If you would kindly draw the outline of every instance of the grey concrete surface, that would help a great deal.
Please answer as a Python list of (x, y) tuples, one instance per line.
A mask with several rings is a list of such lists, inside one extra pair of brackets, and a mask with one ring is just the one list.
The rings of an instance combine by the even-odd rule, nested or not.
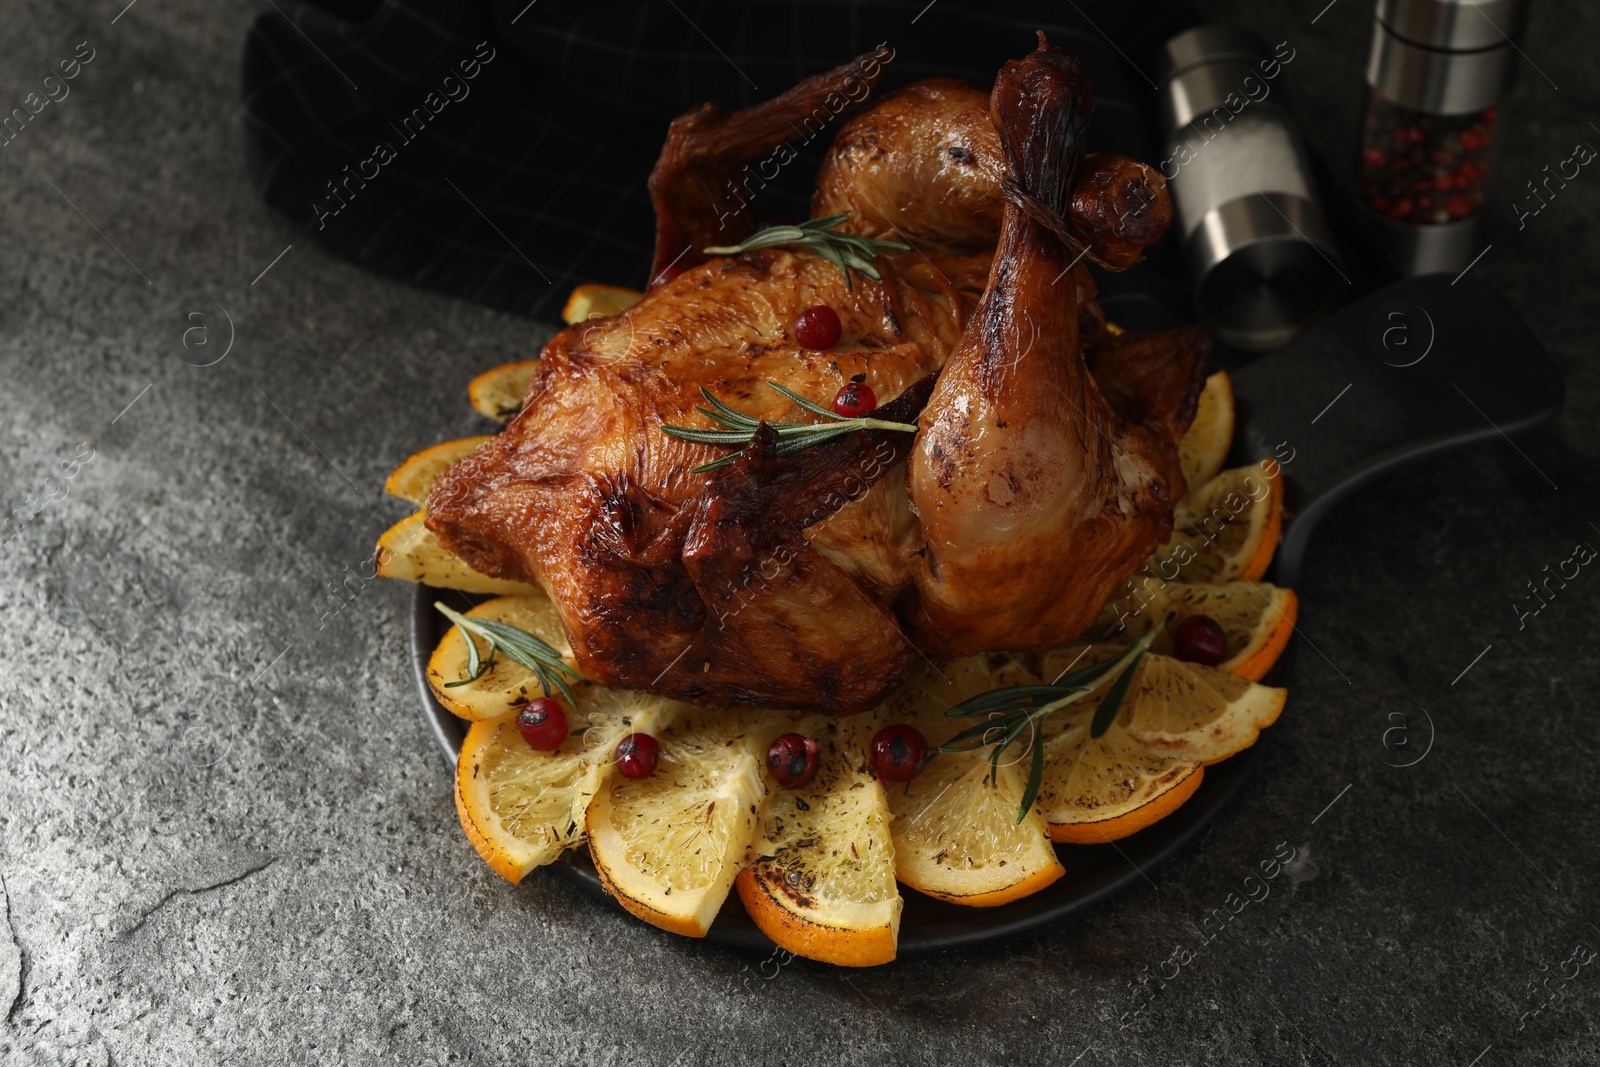
[[(800, 961), (782, 967), (657, 932), (547, 876), (510, 888), (479, 861), (458, 830), (446, 772), (415, 710), (403, 631), (407, 589), (371, 582), (329, 618), (324, 597), (403, 510), (379, 489), (391, 465), (421, 445), (482, 430), (462, 396), (470, 373), (533, 352), (543, 331), (528, 322), (404, 288), (333, 260), (257, 203), (243, 174), (235, 99), (241, 36), (258, 5), (171, 0), (66, 5), (20, 0), (0, 16), (0, 112), (9, 110), (83, 40), (97, 51), (71, 90), (0, 153), (0, 504), (42, 506), (0, 554), (0, 1064), (631, 1063), (1479, 1064), (1600, 1061), (1600, 968), (1564, 966), (1577, 942), (1600, 948), (1596, 620), (1600, 578), (1588, 568), (1520, 630), (1511, 604), (1582, 540), (1597, 545), (1599, 177), (1585, 172), (1521, 233), (1509, 205), (1521, 183), (1599, 134), (1595, 9), (1579, 2), (1535, 3), (1509, 153), (1496, 180), (1493, 249), (1474, 269), (1523, 311), (1569, 377), (1570, 402), (1557, 427), (1511, 444), (1498, 440), (1394, 474), (1359, 494), (1318, 535), (1303, 588), (1303, 635), (1288, 711), (1264, 740), (1268, 758), (1236, 804), (1181, 856), (1135, 889), (1028, 937), (852, 974)], [(1353, 0), (1287, 5), (1229, 0), (1211, 5), (1301, 49), (1286, 79), (1312, 140), (1336, 155), (1354, 132), (1369, 8)], [(1282, 842), (1297, 853), (1274, 889), (1202, 948), (1194, 929)], [(1381, 734), (1405, 715), (1422, 743), (1421, 708), (1434, 724), (1432, 751), (1410, 769), (1387, 765)], [(180, 336), (204, 324), (215, 353), (225, 340), (231, 316), (233, 347), (215, 366), (188, 366)]]

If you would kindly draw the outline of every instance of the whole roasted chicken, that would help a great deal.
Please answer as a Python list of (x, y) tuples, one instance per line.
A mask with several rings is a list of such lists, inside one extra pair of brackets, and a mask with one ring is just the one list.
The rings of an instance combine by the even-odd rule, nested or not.
[[(919, 658), (1056, 647), (1080, 635), (1112, 592), (1168, 537), (1183, 484), (1176, 443), (1192, 419), (1211, 344), (1198, 327), (1142, 335), (1105, 326), (1087, 264), (1123, 269), (1166, 230), (1172, 209), (1161, 175), (1127, 158), (1085, 154), (1093, 100), (1080, 60), (1040, 36), (1039, 49), (1000, 70), (991, 92), (949, 78), (916, 82), (858, 113), (836, 135), (816, 180), (812, 216), (846, 215), (843, 231), (904, 243), (910, 251), (876, 256), (877, 281), (804, 248), (768, 247), (723, 257), (701, 250), (736, 244), (760, 227), (753, 205), (727, 210), (745, 163), (781, 147), (859, 65), (815, 76), (774, 100), (731, 114), (710, 103), (674, 121), (649, 184), (658, 219), (654, 284), (637, 306), (611, 318), (568, 328), (547, 344), (521, 410), (498, 437), (442, 474), (429, 494), (426, 524), (446, 546), (484, 574), (537, 581), (554, 600), (582, 673), (611, 686), (658, 692), (700, 704), (748, 704), (851, 713), (881, 702)], [(852, 381), (886, 401), (872, 417), (916, 426), (916, 432), (863, 429), (787, 454), (770, 424), (822, 421), (768, 383), (825, 406)], [(720, 428), (703, 414), (703, 391), (761, 421), (729, 466), (704, 474), (692, 469), (730, 454), (730, 448), (676, 439), (663, 426)], [(808, 349), (795, 338), (797, 315), (820, 304), (838, 313), (842, 338), (827, 350)]]

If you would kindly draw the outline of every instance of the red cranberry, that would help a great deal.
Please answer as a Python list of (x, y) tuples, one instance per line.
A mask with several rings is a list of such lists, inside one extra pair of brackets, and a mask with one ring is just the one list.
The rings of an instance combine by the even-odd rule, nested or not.
[(676, 264), (672, 264), (667, 267), (652, 280), (650, 288), (654, 288), (667, 284), (682, 274), (686, 269)]
[(918, 774), (927, 754), (927, 742), (919, 730), (907, 724), (893, 724), (878, 731), (873, 737), (870, 748), (872, 768), (880, 779), (896, 782), (908, 782)]
[(877, 399), (871, 387), (862, 382), (851, 380), (837, 392), (832, 404), (833, 411), (838, 415), (855, 418), (864, 416), (877, 409)]
[(653, 736), (643, 733), (630, 733), (622, 738), (616, 746), (614, 756), (618, 770), (627, 778), (640, 779), (648, 776), (654, 772), (659, 761), (659, 744)]
[(819, 764), (819, 748), (817, 740), (797, 733), (786, 733), (772, 742), (767, 753), (767, 766), (774, 777), (784, 789), (798, 789), (810, 782), (816, 774)]
[(815, 350), (826, 350), (835, 345), (840, 339), (842, 328), (841, 322), (836, 312), (826, 305), (818, 305), (807, 309), (798, 316), (794, 324), (794, 335), (797, 342), (804, 348)]
[(1227, 648), (1226, 636), (1219, 624), (1207, 616), (1195, 615), (1182, 619), (1173, 630), (1172, 637), (1175, 654), (1179, 659), (1215, 667), (1226, 658)]
[(552, 751), (560, 747), (569, 733), (566, 713), (560, 704), (553, 699), (541, 697), (532, 700), (521, 709), (516, 720), (517, 729), (529, 746), (539, 751)]

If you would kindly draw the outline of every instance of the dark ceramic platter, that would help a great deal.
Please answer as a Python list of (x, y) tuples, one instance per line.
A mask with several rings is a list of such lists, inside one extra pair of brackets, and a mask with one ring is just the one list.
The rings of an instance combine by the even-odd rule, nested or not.
[[(1232, 373), (1238, 414), (1234, 462), (1278, 455), (1283, 464), (1286, 495), (1285, 531), (1271, 577), (1280, 585), (1295, 585), (1313, 527), (1341, 497), (1395, 464), (1440, 450), (1524, 429), (1556, 414), (1564, 394), (1560, 374), (1529, 329), (1495, 293), (1470, 281), (1438, 276), (1408, 280), (1348, 306), (1291, 343)], [(1194, 796), (1175, 813), (1150, 828), (1110, 845), (1057, 847), (1067, 875), (1039, 893), (997, 908), (971, 909), (907, 892), (899, 940), (900, 956), (987, 942), (1029, 930), (1087, 906), (1144, 879), (1187, 844), (1228, 805), (1260, 762), (1271, 730), (1255, 747), (1209, 769)], [(448, 624), (431, 606), (441, 591), (418, 587), (412, 601), (410, 631), (412, 661), (421, 710), (453, 771), (466, 725), (434, 700), (426, 679), (426, 662)], [(732, 894), (707, 936), (718, 943), (764, 952), (773, 948)], [(584, 849), (577, 849), (547, 869), (603, 898), (604, 891)], [(1288, 685), (1290, 655), (1266, 679), (1271, 684)]]

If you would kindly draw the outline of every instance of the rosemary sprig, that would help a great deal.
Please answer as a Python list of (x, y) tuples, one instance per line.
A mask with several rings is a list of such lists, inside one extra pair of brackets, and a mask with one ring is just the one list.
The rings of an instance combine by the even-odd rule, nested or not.
[[(875, 419), (868, 416), (843, 416), (812, 402), (778, 383), (769, 381), (768, 385), (807, 410), (833, 421), (825, 423), (767, 423), (778, 434), (777, 453), (781, 456), (789, 456), (812, 446), (845, 434), (866, 429), (889, 430), (915, 433), (916, 425)], [(701, 387), (701, 392), (712, 408), (695, 405), (695, 410), (725, 428), (719, 431), (664, 425), (660, 431), (672, 437), (696, 443), (742, 448), (749, 443), (763, 421), (735, 409), (713, 395), (708, 389)], [(739, 456), (735, 453), (691, 469), (691, 473), (704, 473), (732, 464)]]
[[(563, 674), (580, 681), (582, 677), (564, 662), (557, 650), (536, 636), (516, 627), (493, 620), (471, 618), (454, 611), (440, 602), (433, 605), (462, 631), (468, 650), (468, 677), (445, 683), (445, 687), (457, 687), (477, 680), (491, 668), (497, 653), (504, 653), (507, 658), (535, 673), (546, 693), (559, 690), (571, 707), (576, 708), (575, 696)], [(488, 656), (481, 659), (476, 638), (481, 638), (488, 643)]]
[(1164, 619), (1138, 642), (1118, 656), (1065, 675), (1046, 685), (1017, 686), (983, 692), (946, 710), (947, 718), (985, 717), (985, 721), (963, 730), (941, 746), (940, 752), (963, 752), (989, 744), (990, 784), (997, 782), (999, 761), (1006, 748), (1030, 730), (1033, 736), (1030, 773), (1016, 819), (1020, 824), (1033, 805), (1041, 788), (1044, 762), (1041, 722), (1054, 711), (1076, 702), (1094, 691), (1104, 678), (1120, 671), (1096, 708), (1090, 723), (1090, 738), (1099, 739), (1110, 727), (1131, 685), (1136, 664), (1166, 624)]
[(910, 246), (899, 242), (870, 238), (835, 230), (849, 218), (845, 213), (808, 220), (797, 225), (782, 225), (765, 228), (737, 245), (704, 247), (701, 251), (709, 255), (734, 255), (757, 249), (783, 245), (797, 246), (813, 251), (834, 263), (844, 275), (847, 289), (853, 288), (849, 271), (853, 270), (875, 281), (881, 281), (881, 275), (872, 261), (882, 251), (902, 252), (910, 250)]

